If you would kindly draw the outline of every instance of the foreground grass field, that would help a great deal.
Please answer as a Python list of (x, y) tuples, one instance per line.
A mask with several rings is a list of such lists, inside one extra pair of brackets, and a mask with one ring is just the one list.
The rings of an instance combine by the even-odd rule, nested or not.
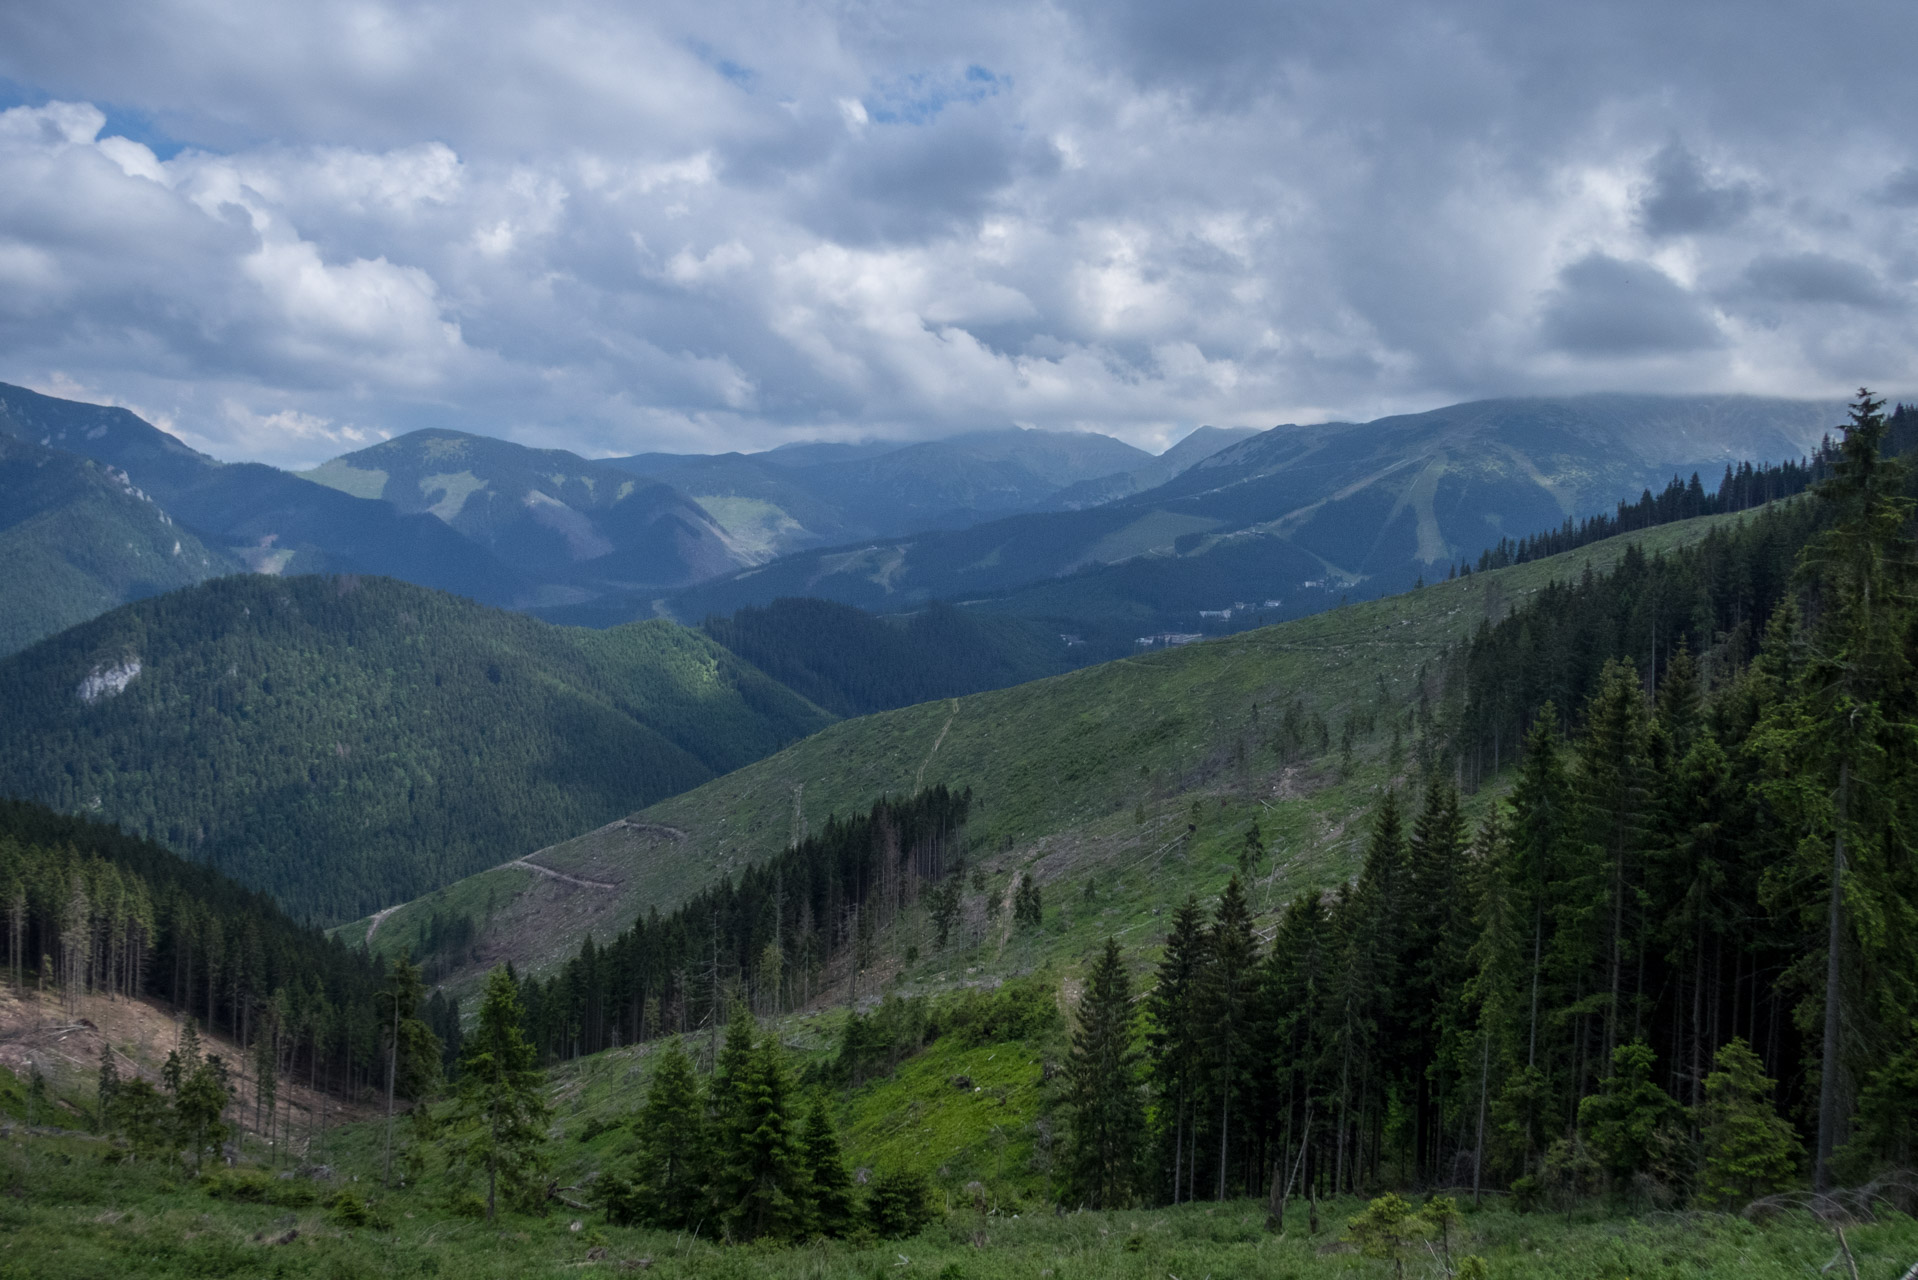
[[(302, 1205), (238, 1203), (213, 1197), (198, 1183), (160, 1170), (104, 1164), (102, 1142), (76, 1137), (22, 1139), (15, 1133), (0, 1144), (0, 1277), (10, 1280), (94, 1280), (98, 1277), (472, 1277), (477, 1280), (619, 1274), (713, 1279), (914, 1276), (1077, 1280), (1088, 1278), (1390, 1276), (1394, 1262), (1362, 1256), (1341, 1239), (1346, 1219), (1364, 1207), (1356, 1201), (1323, 1203), (1319, 1233), (1308, 1232), (1304, 1207), (1294, 1204), (1284, 1235), (1265, 1230), (1263, 1204), (1244, 1202), (1100, 1213), (1006, 1215), (957, 1205), (915, 1238), (864, 1245), (824, 1242), (795, 1247), (730, 1247), (689, 1235), (609, 1228), (569, 1208), (543, 1218), (510, 1215), (494, 1223), (447, 1216), (435, 1190), (381, 1192), (369, 1174), (324, 1185), (275, 1182)], [(1582, 1280), (1686, 1280), (1696, 1277), (1810, 1280), (1834, 1258), (1838, 1245), (1831, 1229), (1797, 1213), (1758, 1223), (1727, 1215), (1661, 1213), (1636, 1219), (1599, 1212), (1521, 1215), (1499, 1206), (1476, 1211), (1467, 1203), (1449, 1246), (1455, 1264), (1469, 1255), (1484, 1259), (1486, 1276)], [(1846, 1230), (1861, 1280), (1897, 1280), (1918, 1257), (1918, 1222), (1896, 1214)], [(365, 1195), (375, 1225), (349, 1226), (322, 1202), (342, 1185)], [(1406, 1260), (1407, 1276), (1442, 1276), (1441, 1255), (1421, 1249)]]

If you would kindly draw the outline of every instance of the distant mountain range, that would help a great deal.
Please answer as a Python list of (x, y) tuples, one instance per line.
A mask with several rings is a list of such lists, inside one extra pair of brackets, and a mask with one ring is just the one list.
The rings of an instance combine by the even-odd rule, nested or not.
[(793, 445), (758, 454), (690, 455), (646, 454), (606, 460), (606, 464), (665, 481), (694, 498), (764, 559), (810, 547), (938, 529), (956, 529), (1017, 512), (1072, 509), (1151, 487), (1218, 449), (1256, 432), (1202, 427), (1159, 458), (1104, 435), (1013, 429), (977, 432), (921, 444)]
[(881, 612), (898, 612), (941, 598), (1102, 633), (1107, 640), (1154, 629), (1202, 631), (1206, 614), (1248, 613), (1268, 621), (1308, 614), (1347, 594), (1375, 596), (1401, 589), (1510, 535), (1530, 534), (1603, 509), (1677, 473), (1703, 469), (1709, 482), (1732, 460), (1801, 457), (1843, 419), (1837, 404), (1732, 396), (1594, 396), (1483, 401), (1370, 422), (1278, 427), (1211, 452), (1156, 487), (1078, 510), (1021, 515), (972, 526), (805, 552), (688, 588), (663, 602), (675, 615), (690, 621), (787, 596), (818, 596)]
[[(195, 538), (208, 549), (206, 571), (227, 573), (242, 568), (270, 574), (334, 571), (385, 574), (497, 604), (511, 604), (529, 590), (520, 576), (487, 550), (431, 516), (404, 513), (387, 503), (356, 498), (261, 464), (218, 462), (122, 408), (78, 403), (0, 383), (0, 437), (60, 454), (68, 467), (86, 460), (118, 473), (182, 533), (182, 556)], [(76, 621), (108, 605), (150, 594), (144, 578), (119, 580), (109, 575), (84, 589), (70, 576), (35, 584), (22, 596), (0, 596), (9, 650), (45, 632), (22, 620), (35, 615)], [(70, 517), (44, 507), (42, 522), (19, 536), (35, 538), (38, 558), (95, 559), (112, 551), (112, 534), (97, 538)], [(22, 471), (0, 475), (0, 507), (18, 505), (40, 480)]]
[(574, 603), (616, 590), (659, 589), (685, 585), (757, 562), (701, 506), (671, 487), (559, 450), (533, 449), (495, 439), (444, 430), (420, 430), (329, 461), (303, 477), (358, 498), (383, 502), (400, 513), (433, 517), (508, 565), (523, 586), (519, 604)]
[[(336, 458), (304, 474), (212, 459), (125, 409), (70, 401), (0, 384), (0, 437), (15, 443), (0, 481), (0, 504), (13, 516), (3, 531), (24, 587), (0, 597), (0, 654), (128, 600), (228, 571), (380, 573), (489, 602), (602, 625), (654, 613), (651, 602), (670, 592), (765, 563), (788, 551), (839, 541), (956, 528), (1014, 511), (1069, 509), (1148, 487), (1247, 433), (1202, 429), (1158, 459), (1108, 436), (1007, 429), (925, 443), (802, 444), (755, 455), (649, 455), (599, 461), (448, 430), (422, 430)], [(118, 495), (51, 479), (84, 465)], [(152, 527), (179, 534), (148, 545)], [(122, 517), (148, 530), (128, 535)], [(101, 503), (125, 509), (109, 519)]]

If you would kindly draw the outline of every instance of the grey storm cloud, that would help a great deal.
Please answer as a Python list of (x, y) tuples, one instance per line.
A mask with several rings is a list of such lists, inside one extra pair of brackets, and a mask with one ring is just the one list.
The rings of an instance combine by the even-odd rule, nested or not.
[(1649, 188), (1640, 207), (1640, 217), (1647, 234), (1657, 237), (1726, 230), (1738, 224), (1751, 210), (1755, 197), (1748, 183), (1713, 180), (1698, 157), (1675, 142), (1662, 149), (1652, 162)]
[(1818, 253), (1761, 256), (1747, 267), (1742, 282), (1750, 295), (1768, 302), (1785, 304), (1822, 303), (1843, 305), (1869, 311), (1895, 310), (1900, 302), (1872, 270), (1861, 264)]
[(1153, 447), (1196, 425), (1362, 417), (1485, 395), (1600, 389), (1697, 389), (1830, 396), (1913, 367), (1918, 341), (1895, 324), (1918, 259), (1918, 106), (1893, 93), (1918, 15), (1902, 2), (1571, 6), (1476, 0), (1438, 7), (1397, 0), (983, 3), (979, 5), (559, 0), (535, 9), (493, 0), (450, 6), (340, 0), (18, 0), (0, 8), (0, 379), (134, 406), (218, 455), (305, 463), (417, 425), (447, 425), (593, 452), (767, 447), (794, 438), (922, 437), (1004, 423), (1107, 431)]
[(1724, 337), (1702, 302), (1655, 266), (1594, 253), (1564, 268), (1546, 311), (1545, 330), (1550, 343), (1565, 352), (1609, 357), (1679, 354), (1720, 346)]

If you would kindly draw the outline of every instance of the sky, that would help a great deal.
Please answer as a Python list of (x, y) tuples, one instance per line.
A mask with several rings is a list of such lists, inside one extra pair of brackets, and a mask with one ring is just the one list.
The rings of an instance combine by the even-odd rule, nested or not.
[(1907, 3), (1230, 0), (936, 3), (709, 0), (382, 3), (378, 0), (12, 0), (0, 9), (0, 381), (133, 408), (213, 455), (301, 467), (421, 426), (450, 427), (593, 455), (762, 449), (798, 439), (924, 438), (1005, 425), (1105, 432), (1156, 451), (1196, 427), (1369, 418), (1488, 396), (1606, 390), (1739, 392), (1838, 399), (1860, 384), (1907, 387), (1918, 348), (1918, 100), (1907, 81), (1918, 7)]

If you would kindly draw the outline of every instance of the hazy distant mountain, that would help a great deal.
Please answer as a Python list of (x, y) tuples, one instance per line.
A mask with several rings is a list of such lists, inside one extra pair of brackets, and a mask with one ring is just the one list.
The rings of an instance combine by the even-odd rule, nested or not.
[(1055, 494), (1050, 505), (1058, 509), (1077, 509), (1116, 500), (1157, 487), (1204, 459), (1231, 445), (1260, 434), (1257, 428), (1222, 428), (1202, 426), (1161, 454), (1131, 471), (1083, 481)]
[(668, 602), (680, 616), (694, 619), (787, 595), (811, 594), (886, 612), (933, 599), (965, 600), (1066, 623), (1105, 621), (1116, 627), (1197, 626), (1199, 611), (1270, 602), (1273, 618), (1307, 612), (1350, 590), (1370, 595), (1408, 585), (1426, 569), (1476, 555), (1504, 535), (1523, 535), (1602, 510), (1680, 472), (1703, 469), (1709, 485), (1728, 460), (1800, 457), (1843, 418), (1839, 405), (1740, 397), (1603, 396), (1477, 402), (1371, 422), (1277, 427), (1217, 450), (1155, 489), (1082, 510), (1016, 516), (964, 529), (806, 552), (686, 590)]
[(204, 545), (118, 470), (71, 453), (0, 434), (0, 602), (0, 654), (8, 653), (124, 603), (243, 569), (239, 560)]
[(196, 451), (126, 409), (68, 401), (0, 383), (0, 433), (119, 468), (176, 521), (255, 571), (271, 573), (334, 571), (384, 574), (501, 604), (514, 603), (529, 591), (519, 575), (484, 549), (429, 516), (403, 514), (387, 504), (342, 493), (258, 463), (223, 463)]
[(420, 430), (332, 460), (303, 476), (361, 498), (380, 500), (402, 513), (432, 516), (494, 554), (534, 586), (536, 599), (549, 603), (583, 600), (613, 590), (676, 587), (724, 573), (765, 558), (742, 548), (706, 511), (674, 488), (565, 451), (533, 449), (500, 440), (445, 430)]
[[(941, 528), (958, 528), (1014, 512), (1058, 508), (1062, 495), (1089, 481), (1128, 476), (1155, 467), (1157, 458), (1111, 437), (1088, 432), (1053, 432), (1007, 428), (916, 444), (887, 443), (790, 445), (759, 454), (690, 455), (644, 454), (604, 462), (669, 483), (700, 502), (737, 539), (768, 556), (813, 546)], [(1134, 487), (1121, 481), (1113, 492), (1132, 492)]]

